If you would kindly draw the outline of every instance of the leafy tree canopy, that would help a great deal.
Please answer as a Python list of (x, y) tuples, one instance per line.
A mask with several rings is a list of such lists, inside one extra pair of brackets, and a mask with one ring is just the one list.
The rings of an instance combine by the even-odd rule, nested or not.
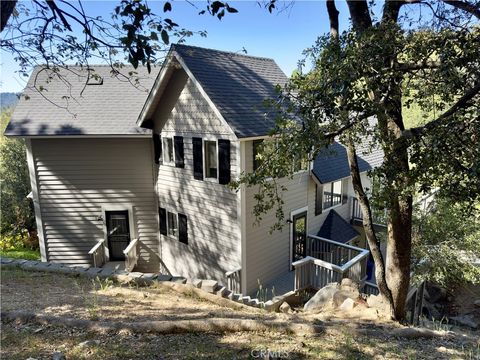
[[(320, 37), (313, 46), (305, 51), (304, 72), (295, 74), (284, 89), (279, 89), (278, 100), (270, 102), (270, 110), (278, 115), (277, 126), (271, 134), (277, 144), (265, 148), (263, 165), (252, 174), (245, 174), (240, 183), (258, 186), (256, 212), (276, 211), (280, 227), (283, 223), (282, 185), (274, 178), (280, 174), (294, 177), (294, 163), (299, 154), (308, 155), (311, 160), (335, 139), (346, 145), (354, 188), (364, 215), (364, 227), (376, 266), (376, 278), (381, 292), (391, 304), (394, 318), (401, 319), (405, 316), (405, 301), (409, 285), (413, 199), (419, 193), (438, 189), (437, 196), (460, 200), (471, 210), (480, 197), (480, 77), (480, 53), (479, 2), (385, 1), (381, 19), (372, 18), (370, 11), (371, 1), (347, 1), (353, 27), (343, 33), (339, 33), (338, 14), (334, 0), (328, 0), (326, 4), (330, 19), (331, 33)], [(371, 199), (361, 184), (356, 156), (360, 143), (363, 149), (381, 148), (384, 154), (383, 165), (371, 172), (381, 186)], [(388, 232), (386, 262), (379, 250), (379, 240), (372, 225), (371, 204), (387, 209)], [(421, 108), (425, 123), (409, 128), (405, 125), (413, 122), (405, 118), (410, 107)], [(409, 12), (406, 6), (415, 6), (417, 11)]]
[[(35, 64), (45, 64), (53, 68), (73, 64), (87, 66), (90, 61), (107, 63), (117, 66), (122, 62), (127, 62), (135, 66), (143, 65), (150, 69), (153, 64), (164, 58), (164, 54), (171, 41), (184, 42), (186, 38), (195, 34), (206, 37), (206, 32), (202, 31), (195, 32), (176, 23), (172, 14), (175, 4), (170, 1), (149, 3), (142, 0), (122, 0), (112, 3), (111, 18), (106, 18), (87, 12), (82, 1), (74, 2), (59, 0), (34, 0), (30, 1), (1, 1), (1, 49), (13, 53), (25, 76)], [(210, 15), (221, 19), (227, 15), (238, 11), (226, 2), (208, 0), (202, 9), (192, 3), (192, 15)]]

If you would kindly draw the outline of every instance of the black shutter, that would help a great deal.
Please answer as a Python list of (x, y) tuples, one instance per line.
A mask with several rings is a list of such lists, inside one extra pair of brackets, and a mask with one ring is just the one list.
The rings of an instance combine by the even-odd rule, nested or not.
[(184, 146), (183, 137), (179, 136), (174, 136), (174, 142), (175, 162), (175, 166), (178, 168), (184, 168)]
[(316, 189), (315, 208), (315, 216), (316, 216), (322, 213), (323, 201), (323, 186), (321, 185), (316, 184)]
[(194, 178), (198, 180), (203, 180), (203, 151), (202, 138), (198, 138), (194, 137), (193, 139), (192, 137), (193, 153), (193, 164)]
[(160, 230), (160, 234), (165, 235), (167, 235), (167, 213), (166, 209), (162, 208), (159, 208), (159, 220)]
[(188, 244), (188, 231), (187, 220), (187, 216), (179, 213), (178, 216), (179, 239), (179, 241), (185, 244)]
[(219, 184), (228, 184), (230, 181), (230, 141), (228, 140), (218, 139), (218, 156), (219, 178)]
[(160, 164), (160, 161), (162, 153), (162, 145), (161, 136), (162, 135), (153, 133), (153, 141), (154, 147), (155, 159), (154, 159), (156, 164)]

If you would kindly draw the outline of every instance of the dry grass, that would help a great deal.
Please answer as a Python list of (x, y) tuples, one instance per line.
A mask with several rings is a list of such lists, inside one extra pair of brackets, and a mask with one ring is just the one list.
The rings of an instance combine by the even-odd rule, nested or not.
[[(390, 336), (388, 331), (395, 325), (378, 319), (372, 311), (363, 311), (356, 315), (326, 313), (306, 316), (299, 314), (291, 315), (271, 314), (253, 309), (235, 311), (205, 300), (198, 299), (195, 295), (182, 294), (163, 288), (142, 288), (113, 286), (104, 282), (93, 282), (87, 279), (54, 274), (25, 272), (17, 269), (2, 269), (1, 298), (2, 311), (29, 310), (37, 313), (102, 321), (111, 320), (132, 321), (201, 319), (211, 317), (232, 319), (292, 319), (308, 322), (323, 320), (327, 330), (319, 336), (298, 337), (278, 332), (256, 332), (225, 334), (216, 333), (163, 335), (149, 334), (132, 334), (127, 332), (99, 334), (60, 326), (7, 323), (2, 324), (1, 341), (1, 357), (7, 359), (24, 359), (31, 357), (38, 359), (51, 359), (52, 352), (61, 351), (69, 359), (230, 359), (259, 358), (260, 352), (269, 350), (275, 355), (291, 359), (480, 359), (479, 338), (470, 336), (431, 340), (419, 339), (413, 340), (397, 339)], [(358, 335), (358, 328), (373, 330), (367, 335)], [(88, 346), (79, 346), (85, 339), (98, 341)]]

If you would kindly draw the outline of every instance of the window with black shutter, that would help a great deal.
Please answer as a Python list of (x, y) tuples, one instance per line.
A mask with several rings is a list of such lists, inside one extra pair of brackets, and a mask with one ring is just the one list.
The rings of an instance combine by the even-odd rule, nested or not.
[(204, 158), (205, 178), (217, 179), (218, 175), (218, 160), (217, 141), (213, 140), (204, 140)]
[(315, 216), (319, 215), (322, 213), (323, 203), (323, 186), (316, 184), (316, 189), (315, 208)]
[(160, 134), (153, 133), (152, 137), (154, 146), (154, 160), (156, 164), (160, 164), (161, 159), (162, 155), (162, 143)]
[(202, 138), (198, 138), (194, 137), (193, 139), (192, 137), (193, 155), (193, 163), (194, 179), (201, 180), (203, 180), (203, 149)]
[(187, 216), (179, 213), (178, 216), (178, 226), (179, 236), (179, 240), (181, 243), (188, 244), (188, 231)]
[(219, 184), (228, 184), (231, 178), (230, 175), (230, 140), (218, 139), (218, 155), (219, 177)]
[(160, 234), (165, 235), (167, 235), (167, 212), (165, 208), (159, 208), (159, 218)]
[(174, 142), (175, 162), (175, 166), (178, 168), (184, 168), (184, 146), (183, 137), (179, 136), (174, 136)]

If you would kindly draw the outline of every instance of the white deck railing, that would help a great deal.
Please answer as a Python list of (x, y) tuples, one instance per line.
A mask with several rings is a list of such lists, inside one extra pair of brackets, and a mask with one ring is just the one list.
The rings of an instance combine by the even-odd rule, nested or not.
[(225, 273), (227, 280), (227, 288), (234, 293), (241, 293), (241, 268), (237, 268), (237, 269)]
[(105, 255), (105, 251), (104, 247), (105, 239), (101, 239), (96, 243), (88, 253), (92, 259), (93, 265), (95, 267), (102, 267), (105, 263), (106, 259)]
[(125, 256), (125, 269), (128, 271), (132, 271), (137, 264), (138, 258), (138, 239), (133, 239), (125, 249), (123, 252)]
[(330, 240), (313, 235), (307, 236), (307, 257), (293, 263), (292, 265), (295, 271), (295, 291), (301, 290), (307, 288), (319, 289), (332, 282), (339, 282), (344, 278), (349, 278), (359, 283), (366, 281), (366, 264), (369, 253), (368, 250)]

